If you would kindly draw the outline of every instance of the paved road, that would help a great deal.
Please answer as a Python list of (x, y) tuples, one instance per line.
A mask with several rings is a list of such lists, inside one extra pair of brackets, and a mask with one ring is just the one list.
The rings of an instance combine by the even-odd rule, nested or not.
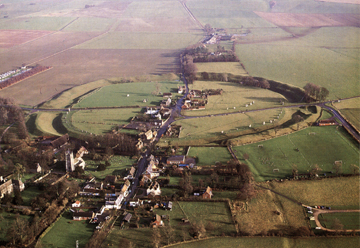
[(180, 112), (183, 101), (183, 99), (187, 96), (188, 92), (188, 87), (186, 79), (183, 77), (184, 82), (186, 87), (186, 91), (183, 97), (178, 100), (175, 106), (173, 106), (171, 112), (170, 116), (167, 121), (163, 124), (157, 132), (157, 136), (154, 141), (152, 145), (142, 154), (141, 153), (141, 158), (138, 162), (138, 164), (134, 179), (133, 178), (132, 183), (130, 189), (131, 191), (128, 196), (127, 196), (125, 201), (129, 201), (129, 199), (133, 198), (135, 194), (137, 186), (138, 186), (139, 182), (139, 178), (146, 169), (147, 167), (147, 159), (150, 155), (152, 150), (152, 147), (158, 142), (162, 135), (166, 132), (168, 127), (171, 123), (175, 121), (175, 116)]

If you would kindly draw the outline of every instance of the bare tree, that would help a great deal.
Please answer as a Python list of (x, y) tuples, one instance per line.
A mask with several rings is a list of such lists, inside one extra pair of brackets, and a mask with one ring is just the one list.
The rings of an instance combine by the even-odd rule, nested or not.
[(154, 248), (158, 248), (160, 246), (161, 242), (161, 234), (159, 229), (158, 228), (154, 228), (152, 232), (152, 243), (154, 247)]
[(170, 226), (169, 226), (165, 228), (162, 228), (162, 233), (167, 242), (168, 246), (171, 242), (172, 244), (172, 242), (174, 238), (174, 229)]

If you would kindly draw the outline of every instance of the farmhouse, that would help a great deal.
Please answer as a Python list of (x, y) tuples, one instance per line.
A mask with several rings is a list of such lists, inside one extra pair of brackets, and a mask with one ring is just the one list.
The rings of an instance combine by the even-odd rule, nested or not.
[(63, 145), (67, 144), (67, 143), (69, 140), (69, 135), (67, 134), (64, 135), (56, 139), (50, 143), (51, 145), (54, 149), (58, 149), (62, 147)]
[(147, 190), (147, 195), (153, 195), (151, 196), (161, 195), (161, 191), (159, 183), (156, 181), (155, 181), (151, 183)]
[(209, 186), (208, 186), (206, 190), (202, 195), (202, 198), (205, 199), (211, 199), (213, 195), (212, 190)]
[(161, 216), (156, 214), (153, 218), (153, 219), (150, 224), (150, 227), (155, 228), (159, 227), (164, 226), (164, 224), (162, 220), (161, 221)]
[(12, 194), (14, 190), (14, 189), (18, 189), (18, 190), (22, 191), (26, 188), (25, 187), (24, 183), (20, 180), (8, 179), (10, 180), (3, 180), (1, 176), (0, 187), (0, 198), (3, 198), (5, 194)]
[(175, 155), (177, 156), (172, 156), (167, 159), (167, 164), (172, 165), (174, 164), (177, 165), (185, 163), (185, 156), (183, 155)]
[(163, 98), (172, 98), (172, 93), (163, 93)]
[(83, 212), (81, 209), (79, 212), (74, 212), (73, 215), (73, 220), (79, 221), (82, 220), (88, 220), (92, 218), (94, 214), (92, 211), (87, 212)]

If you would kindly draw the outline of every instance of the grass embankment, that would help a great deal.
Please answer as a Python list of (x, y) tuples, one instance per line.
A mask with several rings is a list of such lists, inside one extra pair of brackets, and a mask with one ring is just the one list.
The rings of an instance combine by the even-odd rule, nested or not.
[(42, 244), (47, 247), (71, 247), (76, 246), (76, 242), (78, 241), (79, 247), (84, 247), (87, 242), (95, 229), (96, 225), (94, 224), (90, 224), (88, 220), (76, 221), (72, 221), (72, 215), (70, 211), (66, 211), (62, 216), (46, 234), (41, 240)]
[(281, 137), (248, 145), (234, 147), (236, 154), (239, 159), (243, 159), (245, 153), (249, 155), (249, 159), (243, 162), (248, 164), (254, 174), (256, 181), (260, 181), (290, 177), (292, 176), (292, 170), (295, 164), (299, 174), (307, 174), (317, 164), (321, 170), (320, 174), (335, 175), (330, 172), (335, 173), (334, 164), (335, 161), (342, 161), (341, 173), (349, 174), (354, 173), (350, 164), (358, 164), (360, 154), (356, 144), (343, 128), (338, 129), (334, 126), (330, 127), (313, 127)]

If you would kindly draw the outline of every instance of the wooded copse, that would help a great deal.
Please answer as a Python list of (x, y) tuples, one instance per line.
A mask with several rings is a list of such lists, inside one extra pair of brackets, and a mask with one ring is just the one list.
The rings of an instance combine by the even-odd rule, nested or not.
[(328, 95), (329, 95), (329, 91), (324, 87), (319, 86), (312, 83), (309, 83), (304, 86), (304, 88), (307, 101), (315, 100), (321, 101), (325, 100)]

